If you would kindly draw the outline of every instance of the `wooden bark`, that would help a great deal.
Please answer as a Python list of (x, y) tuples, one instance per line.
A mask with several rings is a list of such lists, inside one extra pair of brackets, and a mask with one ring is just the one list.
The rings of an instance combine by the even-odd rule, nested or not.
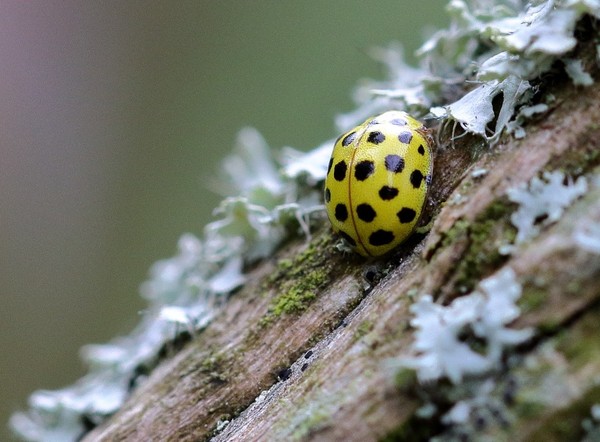
[[(508, 137), (492, 149), (470, 136), (452, 142), (444, 131), (435, 164), (431, 211), (435, 221), (429, 234), (412, 239), (391, 257), (372, 263), (336, 250), (328, 226), (314, 233), (311, 243), (300, 241), (286, 245), (273, 260), (260, 263), (250, 271), (249, 283), (231, 297), (215, 320), (177, 353), (164, 360), (112, 418), (86, 436), (86, 441), (142, 440), (223, 441), (314, 440), (374, 441), (387, 437), (394, 440), (424, 440), (441, 430), (416, 418), (415, 411), (421, 406), (416, 379), (399, 386), (388, 359), (408, 354), (413, 337), (408, 309), (418, 294), (429, 293), (443, 303), (474, 289), (479, 281), (507, 265), (514, 269), (523, 287), (522, 314), (513, 327), (535, 327), (535, 339), (515, 352), (523, 360), (544, 356), (544, 344), (555, 341), (561, 370), (573, 389), (559, 401), (537, 408), (531, 414), (521, 414), (507, 427), (485, 430), (515, 440), (566, 440), (555, 422), (572, 423), (572, 435), (581, 436), (579, 425), (593, 403), (600, 401), (596, 378), (600, 370), (600, 351), (592, 344), (600, 329), (600, 255), (586, 252), (574, 244), (571, 234), (580, 223), (600, 223), (600, 190), (592, 186), (586, 195), (572, 205), (561, 219), (509, 256), (497, 254), (498, 247), (515, 237), (509, 218), (516, 206), (508, 201), (505, 191), (547, 170), (561, 169), (571, 176), (598, 173), (600, 161), (600, 84), (585, 88), (574, 87), (568, 79), (554, 76), (546, 89), (557, 97), (549, 112), (527, 126), (527, 136), (519, 141)], [(375, 265), (385, 276), (369, 285), (364, 274)], [(517, 364), (505, 374), (525, 380), (524, 364)], [(485, 176), (473, 177), (472, 170), (487, 169)], [(517, 389), (515, 407), (522, 403), (521, 390)], [(586, 67), (598, 78), (593, 62)]]

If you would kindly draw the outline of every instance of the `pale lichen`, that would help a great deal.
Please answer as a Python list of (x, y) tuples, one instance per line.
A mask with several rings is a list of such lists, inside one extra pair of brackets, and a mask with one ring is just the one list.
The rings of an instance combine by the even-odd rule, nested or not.
[[(531, 336), (531, 330), (513, 330), (506, 326), (520, 315), (520, 308), (515, 304), (521, 294), (521, 287), (512, 269), (507, 267), (494, 275), (482, 281), (479, 290), (456, 299), (447, 306), (434, 303), (432, 297), (427, 294), (410, 307), (414, 316), (410, 323), (416, 329), (414, 342), (412, 348), (413, 355), (401, 357), (398, 361), (399, 365), (416, 370), (418, 379), (422, 382), (429, 382), (445, 377), (457, 385), (464, 377), (485, 373), (498, 368), (504, 349), (524, 342)], [(467, 329), (478, 341), (483, 341), (486, 349), (474, 348), (475, 342), (471, 343), (462, 338)]]
[(512, 188), (507, 191), (508, 196), (511, 201), (519, 204), (519, 208), (511, 216), (511, 222), (518, 230), (515, 243), (521, 243), (537, 235), (540, 229), (540, 224), (547, 225), (557, 221), (562, 215), (565, 209), (580, 196), (587, 192), (588, 186), (586, 178), (582, 176), (575, 180), (568, 179), (565, 184), (565, 174), (559, 171), (545, 172), (542, 179), (535, 177), (526, 185), (522, 185)]

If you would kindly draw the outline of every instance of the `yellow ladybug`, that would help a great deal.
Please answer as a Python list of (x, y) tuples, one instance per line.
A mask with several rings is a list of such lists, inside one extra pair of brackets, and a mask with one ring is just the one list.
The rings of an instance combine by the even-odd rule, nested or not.
[(358, 254), (365, 256), (378, 256), (387, 253), (409, 237), (415, 228), (422, 213), (431, 179), (433, 164), (431, 152), (431, 138), (422, 123), (402, 111), (389, 111), (368, 120), (341, 136), (336, 140), (326, 176), (324, 195), (327, 212), (335, 232), (339, 233)]

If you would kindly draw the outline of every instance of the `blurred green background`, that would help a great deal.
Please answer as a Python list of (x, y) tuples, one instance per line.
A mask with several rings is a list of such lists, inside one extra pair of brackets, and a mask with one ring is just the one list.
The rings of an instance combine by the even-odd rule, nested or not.
[[(0, 4), (0, 287), (1, 295), (0, 422), (4, 424), (12, 411), (25, 408), (28, 395), (37, 388), (56, 389), (71, 383), (84, 373), (77, 354), (83, 344), (105, 342), (132, 329), (144, 304), (137, 291), (153, 261), (173, 255), (178, 237), (185, 232), (200, 234), (222, 196), (218, 194), (219, 164), (232, 147), (238, 130), (247, 124), (257, 127), (274, 149), (286, 145), (306, 150), (335, 135), (333, 115), (352, 109), (351, 90), (361, 77), (382, 78), (378, 65), (367, 56), (368, 48), (401, 40), (409, 56), (419, 45), (428, 27), (444, 26), (443, 2), (338, 0), (270, 1), (123, 2), (33, 1), (8, 0)], [(10, 439), (6, 425), (1, 425), (0, 440)]]

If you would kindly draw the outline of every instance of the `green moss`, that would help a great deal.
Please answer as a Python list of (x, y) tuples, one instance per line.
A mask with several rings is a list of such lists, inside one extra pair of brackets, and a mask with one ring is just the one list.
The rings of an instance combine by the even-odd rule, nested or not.
[(361, 323), (358, 326), (354, 334), (354, 339), (358, 340), (366, 335), (373, 330), (374, 326), (374, 325), (373, 321), (367, 320), (366, 320)]
[(224, 353), (213, 353), (211, 352), (202, 362), (199, 368), (200, 372), (201, 372), (207, 375), (210, 382), (219, 383), (225, 383), (228, 379), (225, 373), (227, 370), (225, 369), (226, 359)]
[(299, 423), (294, 430), (290, 438), (295, 441), (304, 439), (308, 437), (313, 433), (317, 431), (327, 423), (330, 419), (329, 413), (324, 410), (316, 409), (309, 414), (306, 419)]
[(575, 295), (575, 296), (581, 293), (582, 289), (581, 285), (581, 281), (577, 279), (572, 279), (574, 280), (569, 281), (566, 286), (565, 289), (567, 293), (567, 294), (571, 295)]
[(572, 327), (565, 330), (557, 339), (557, 350), (563, 353), (568, 360), (571, 366), (575, 369), (580, 369), (591, 362), (600, 360), (600, 346), (598, 346), (598, 337), (600, 334), (600, 327), (598, 323), (598, 314), (600, 309), (596, 308), (579, 321), (576, 327)]
[(267, 314), (261, 321), (261, 325), (267, 325), (275, 318), (285, 314), (297, 314), (305, 310), (317, 297), (319, 292), (330, 282), (333, 269), (332, 261), (327, 251), (332, 247), (332, 237), (328, 234), (322, 234), (311, 242), (306, 249), (291, 259), (287, 258), (278, 261), (276, 270), (268, 279), (262, 290), (266, 291), (275, 290), (277, 294), (272, 301)]
[(514, 407), (514, 411), (517, 416), (522, 419), (529, 419), (537, 417), (543, 414), (543, 413), (546, 408), (543, 404), (533, 401), (522, 400), (517, 402)]
[(292, 406), (290, 406), (289, 400), (283, 397), (279, 397), (274, 405), (274, 409), (280, 409), (286, 411), (281, 413), (281, 418), (273, 425), (272, 432), (275, 436), (270, 439), (275, 440), (288, 440), (292, 441), (309, 440), (320, 430), (331, 424), (333, 414), (337, 408), (340, 401), (343, 400), (339, 393), (323, 392), (318, 388), (323, 383), (318, 374), (308, 374), (305, 372), (306, 377), (304, 382), (308, 382), (307, 387), (312, 386), (309, 394)]
[(543, 288), (533, 287), (525, 287), (523, 291), (522, 297), (518, 300), (517, 305), (522, 309), (522, 314), (531, 312), (539, 308), (543, 304), (546, 299), (548, 295), (547, 291)]
[(557, 441), (573, 441), (580, 440), (584, 437), (584, 432), (581, 424), (584, 419), (589, 417), (591, 406), (600, 402), (600, 385), (588, 391), (585, 395), (565, 408), (557, 411), (546, 417), (538, 429), (527, 438), (528, 441), (536, 442)]
[(581, 148), (571, 150), (553, 161), (545, 168), (548, 170), (554, 170), (558, 169), (562, 171), (567, 175), (572, 176), (579, 176), (590, 171), (600, 164), (600, 150), (594, 147), (595, 143), (594, 137), (598, 136), (592, 132), (597, 130), (596, 123), (589, 126), (590, 132), (586, 132), (586, 136), (591, 139), (582, 140)]
[(510, 206), (506, 201), (502, 200), (491, 204), (473, 223), (463, 220), (457, 221), (447, 234), (443, 242), (443, 246), (448, 246), (458, 240), (468, 241), (468, 246), (464, 254), (459, 261), (455, 273), (455, 283), (459, 291), (465, 293), (473, 289), (480, 278), (503, 263), (507, 258), (499, 253), (500, 244), (513, 242), (516, 234), (515, 229), (509, 224)]
[(429, 440), (433, 436), (441, 431), (441, 424), (435, 421), (419, 419), (415, 416), (396, 428), (387, 433), (385, 436), (379, 439), (380, 442), (420, 442)]
[(418, 288), (414, 287), (412, 287), (406, 292), (406, 296), (407, 296), (409, 300), (414, 301), (416, 300), (418, 295), (420, 294), (420, 290)]
[(537, 328), (540, 333), (544, 335), (552, 335), (556, 333), (560, 329), (562, 325), (562, 321), (554, 316), (550, 318), (546, 318), (542, 319), (540, 323), (538, 323)]
[(462, 184), (460, 189), (461, 193), (468, 193), (468, 192), (473, 186), (474, 182), (471, 180), (464, 180)]
[(442, 247), (446, 247), (457, 241), (458, 238), (465, 235), (467, 231), (470, 224), (468, 221), (462, 220), (457, 220), (450, 230), (446, 232), (444, 238), (442, 242)]
[(500, 199), (495, 201), (483, 212), (482, 217), (484, 219), (500, 219), (509, 216), (513, 212), (512, 208), (512, 204), (509, 203), (508, 200)]
[[(518, 369), (519, 388), (514, 409), (518, 420), (528, 427), (535, 423), (532, 434), (526, 436), (527, 441), (548, 441), (581, 440), (582, 434), (581, 421), (589, 416), (591, 405), (600, 402), (600, 387), (593, 376), (597, 371), (600, 349), (597, 344), (600, 328), (600, 324), (597, 319), (600, 307), (589, 309), (583, 316), (567, 327), (563, 324), (561, 332), (547, 343), (552, 346), (546, 350), (539, 348), (530, 363)], [(579, 398), (564, 394), (565, 389), (579, 392)]]
[(329, 233), (324, 233), (313, 239), (305, 249), (292, 258), (283, 258), (278, 261), (276, 270), (268, 279), (268, 284), (272, 286), (280, 281), (304, 276), (306, 272), (314, 269), (327, 266), (330, 261), (330, 257), (328, 250), (332, 248), (334, 240)]
[[(320, 284), (317, 282), (321, 280), (326, 276), (322, 274), (316, 275), (312, 274), (304, 280), (300, 281), (300, 283), (291, 287), (284, 293), (276, 297), (270, 309), (270, 313), (276, 316), (283, 314), (298, 313), (306, 309), (310, 303), (317, 297), (315, 290)], [(316, 276), (314, 280), (309, 278), (313, 277)]]
[(397, 371), (394, 377), (394, 383), (399, 391), (405, 393), (409, 391), (414, 388), (417, 384), (416, 371), (411, 369), (406, 368), (402, 368)]
[(278, 266), (281, 271), (286, 271), (291, 269), (293, 265), (293, 260), (284, 258), (280, 260), (279, 259)]

